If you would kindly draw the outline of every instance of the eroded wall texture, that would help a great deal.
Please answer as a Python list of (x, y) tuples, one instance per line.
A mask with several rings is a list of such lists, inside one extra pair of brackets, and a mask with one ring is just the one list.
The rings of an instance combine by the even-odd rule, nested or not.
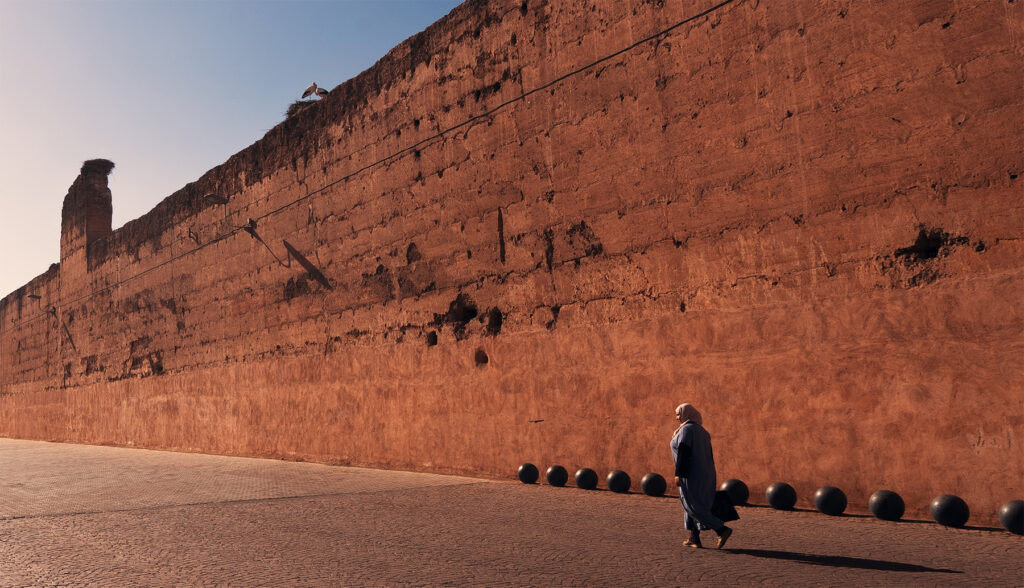
[[(117, 231), (110, 232), (109, 161), (88, 161), (64, 202), (61, 263), (0, 302), (0, 434), (15, 437), (270, 457), (505, 477), (521, 462), (669, 475), (674, 406), (686, 400), (701, 408), (714, 439), (719, 476), (744, 478), (757, 494), (776, 479), (793, 483), (805, 504), (818, 485), (839, 485), (859, 512), (877, 488), (899, 491), (916, 517), (938, 493), (956, 493), (969, 501), (975, 522), (993, 521), (998, 504), (1024, 495), (1024, 309), (1022, 252), (1024, 159), (1024, 3), (1000, 0), (876, 2), (755, 2), (471, 0), (257, 142)], [(287, 248), (327, 277), (324, 285)]]

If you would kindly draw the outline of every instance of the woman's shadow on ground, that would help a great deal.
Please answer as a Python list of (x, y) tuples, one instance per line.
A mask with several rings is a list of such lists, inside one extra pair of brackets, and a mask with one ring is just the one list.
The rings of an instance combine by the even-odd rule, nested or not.
[(964, 573), (962, 571), (929, 567), (920, 565), (881, 560), (841, 556), (832, 556), (783, 551), (752, 549), (741, 549), (723, 548), (726, 552), (764, 558), (794, 561), (814, 565), (898, 572)]

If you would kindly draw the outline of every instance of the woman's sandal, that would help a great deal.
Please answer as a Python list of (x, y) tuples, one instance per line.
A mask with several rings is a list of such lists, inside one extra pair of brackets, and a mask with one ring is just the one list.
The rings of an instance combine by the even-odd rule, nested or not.
[(718, 538), (717, 543), (717, 548), (722, 549), (732, 533), (732, 529), (728, 527), (723, 527)]
[(683, 545), (688, 547), (697, 548), (702, 548), (702, 544), (698, 542), (694, 542), (688, 539), (683, 541)]

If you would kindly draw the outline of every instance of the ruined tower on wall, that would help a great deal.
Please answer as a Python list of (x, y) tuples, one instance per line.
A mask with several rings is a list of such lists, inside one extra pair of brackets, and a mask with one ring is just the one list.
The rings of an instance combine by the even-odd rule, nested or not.
[[(886, 3), (561, 1), (469, 1), (359, 75), (121, 229), (111, 232), (107, 162), (87, 162), (65, 200), (61, 262), (0, 302), (0, 435), (505, 476), (520, 462), (666, 473), (673, 407), (683, 400), (699, 405), (714, 436), (720, 474), (761, 486), (789, 480), (804, 498), (823, 483), (841, 486), (857, 506), (880, 487), (901, 492), (918, 515), (933, 496), (950, 491), (966, 498), (979, 521), (991, 520), (997, 505), (1024, 492), (1021, 239), (1024, 108), (1020, 91), (1024, 6), (1000, 1)], [(330, 288), (313, 279), (291, 250), (323, 272)]]

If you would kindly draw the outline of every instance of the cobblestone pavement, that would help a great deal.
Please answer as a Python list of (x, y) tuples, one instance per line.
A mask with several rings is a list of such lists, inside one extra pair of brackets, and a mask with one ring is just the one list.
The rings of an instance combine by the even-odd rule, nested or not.
[(677, 500), (436, 475), (324, 466), (313, 464), (0, 439), (0, 586), (269, 585), (391, 586), (396, 585), (910, 585), (1024, 585), (1024, 538), (1000, 531), (947, 529), (931, 523), (890, 523), (862, 517), (831, 517), (809, 512), (778, 512), (765, 508), (743, 508), (727, 550), (682, 548), (681, 511)]

